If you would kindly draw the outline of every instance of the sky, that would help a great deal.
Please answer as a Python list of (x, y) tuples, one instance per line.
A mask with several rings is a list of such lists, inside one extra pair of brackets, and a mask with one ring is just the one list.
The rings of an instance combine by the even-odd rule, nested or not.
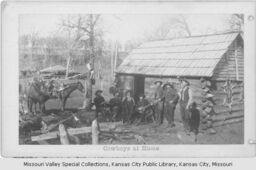
[[(131, 40), (142, 37), (143, 35), (151, 33), (163, 23), (167, 21), (175, 15), (167, 14), (130, 14), (132, 15), (125, 14), (117, 15), (119, 14), (111, 15), (106, 15), (102, 14), (101, 17), (101, 25), (104, 31), (104, 37), (106, 40), (117, 41), (121, 43), (125, 43), (126, 41)], [(60, 27), (61, 19), (67, 17), (66, 15), (31, 15), (25, 14), (20, 16), (20, 35), (28, 34), (37, 33), (42, 37), (46, 37), (54, 35), (62, 35), (59, 29)], [(182, 15), (185, 17), (193, 35), (197, 35), (211, 33), (214, 31), (223, 31), (228, 29), (226, 22), (227, 18), (231, 15), (210, 15), (205, 14), (203, 15)]]

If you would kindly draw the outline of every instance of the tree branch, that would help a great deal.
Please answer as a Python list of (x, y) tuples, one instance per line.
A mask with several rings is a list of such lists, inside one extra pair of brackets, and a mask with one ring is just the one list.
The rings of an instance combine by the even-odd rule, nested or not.
[(100, 14), (99, 14), (97, 15), (96, 16), (96, 17), (93, 23), (93, 26), (95, 26), (97, 22), (100, 17)]
[(187, 31), (188, 36), (191, 36), (191, 32), (189, 28), (188, 24), (184, 16), (182, 15), (181, 14), (181, 19), (184, 26), (186, 33)]

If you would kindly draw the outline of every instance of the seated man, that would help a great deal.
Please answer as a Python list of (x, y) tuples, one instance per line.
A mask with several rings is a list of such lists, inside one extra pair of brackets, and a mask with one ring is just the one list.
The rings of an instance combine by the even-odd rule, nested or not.
[(111, 100), (110, 98), (109, 104), (111, 113), (112, 113), (112, 121), (116, 121), (118, 118), (119, 113), (121, 113), (121, 111), (122, 101), (120, 96), (118, 92), (116, 92), (115, 94), (114, 92), (114, 96)]
[(137, 123), (138, 124), (142, 122), (143, 121), (145, 121), (145, 118), (149, 107), (151, 106), (148, 100), (146, 99), (144, 94), (141, 94), (139, 97), (139, 101), (137, 102), (135, 112), (133, 116), (132, 117), (132, 121), (138, 120)]
[(99, 113), (103, 113), (104, 109), (105, 100), (103, 96), (102, 95), (103, 91), (101, 90), (97, 90), (95, 93), (94, 103), (96, 108), (96, 117), (98, 117)]

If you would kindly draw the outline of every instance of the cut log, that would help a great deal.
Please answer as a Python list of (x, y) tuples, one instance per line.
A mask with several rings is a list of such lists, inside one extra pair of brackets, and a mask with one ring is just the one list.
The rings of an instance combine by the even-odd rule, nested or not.
[(60, 133), (56, 131), (54, 132), (50, 132), (46, 134), (44, 134), (37, 136), (33, 136), (31, 137), (31, 141), (38, 141), (52, 139), (57, 138), (59, 134)]
[(49, 132), (55, 128), (56, 127), (68, 120), (74, 117), (72, 116), (74, 115), (70, 116), (67, 118), (62, 120), (55, 124), (51, 125), (48, 126), (47, 132)]
[(216, 112), (216, 116), (222, 115), (232, 115), (237, 113), (238, 112), (243, 113), (244, 111), (244, 109), (234, 109), (232, 108), (231, 114), (230, 114), (229, 109), (225, 110), (221, 112)]
[(228, 114), (213, 116), (212, 119), (213, 122), (223, 121), (232, 119), (244, 117), (244, 113), (242, 112), (237, 112), (232, 114)]
[(111, 132), (104, 132), (106, 131), (102, 132), (101, 130), (100, 135), (100, 136), (110, 138), (115, 140), (122, 141), (122, 140), (119, 136), (114, 134)]
[(87, 133), (91, 133), (92, 132), (92, 128), (90, 127), (84, 127), (80, 128), (71, 128), (67, 129), (69, 135), (77, 135)]
[(118, 126), (123, 125), (123, 122), (121, 121), (117, 122), (108, 122), (100, 123), (100, 127), (101, 131), (107, 131), (116, 129)]
[[(226, 106), (222, 105), (216, 105), (214, 106), (214, 110), (217, 114), (220, 113), (225, 112), (229, 112), (230, 109)], [(244, 108), (244, 104), (242, 103), (238, 103), (236, 104), (232, 104), (232, 111), (234, 111), (243, 110)]]
[(60, 124), (59, 127), (59, 131), (60, 141), (62, 145), (69, 145), (69, 142), (68, 135), (63, 124)]
[(244, 118), (238, 118), (236, 119), (232, 119), (224, 121), (220, 121), (213, 124), (213, 127), (218, 127), (230, 124), (242, 122), (244, 121)]

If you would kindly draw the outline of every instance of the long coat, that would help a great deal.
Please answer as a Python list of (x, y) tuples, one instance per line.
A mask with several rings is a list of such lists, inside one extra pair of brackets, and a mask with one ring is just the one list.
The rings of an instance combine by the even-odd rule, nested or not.
[(178, 102), (179, 98), (177, 91), (173, 88), (171, 88), (164, 91), (164, 116), (171, 125), (174, 121), (174, 114), (176, 106)]
[(158, 101), (155, 106), (155, 114), (156, 114), (155, 116), (158, 123), (162, 123), (163, 115), (163, 102), (162, 100), (164, 92), (162, 87), (160, 86), (156, 88), (154, 92), (154, 99), (157, 100), (158, 100)]
[(123, 118), (123, 122), (129, 122), (131, 121), (131, 117), (133, 114), (135, 107), (135, 102), (133, 98), (132, 97), (129, 99), (126, 97), (125, 97), (122, 102), (122, 108)]

